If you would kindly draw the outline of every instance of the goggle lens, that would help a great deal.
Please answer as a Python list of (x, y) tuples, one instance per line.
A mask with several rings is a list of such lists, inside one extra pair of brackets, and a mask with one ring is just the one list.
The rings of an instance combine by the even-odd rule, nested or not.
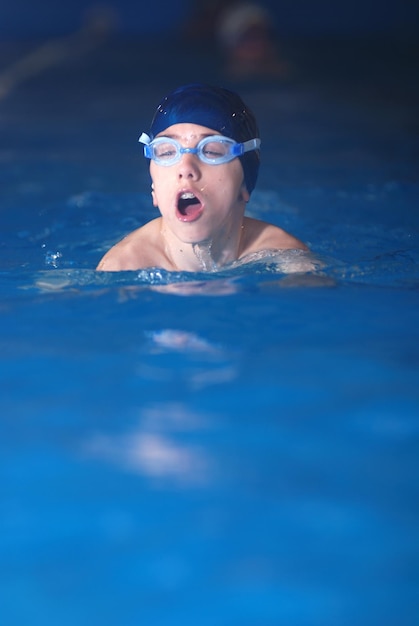
[(145, 136), (143, 134), (139, 141), (145, 142), (144, 151), (144, 155), (148, 158), (154, 160), (158, 165), (168, 166), (172, 165), (180, 161), (182, 154), (189, 153), (196, 154), (202, 162), (215, 165), (229, 162), (238, 156), (250, 150), (258, 149), (260, 145), (260, 139), (255, 139), (242, 143), (237, 143), (232, 139), (219, 135), (215, 135), (206, 137), (199, 142), (195, 148), (185, 148), (179, 142), (174, 139), (166, 137), (159, 137), (146, 144)]

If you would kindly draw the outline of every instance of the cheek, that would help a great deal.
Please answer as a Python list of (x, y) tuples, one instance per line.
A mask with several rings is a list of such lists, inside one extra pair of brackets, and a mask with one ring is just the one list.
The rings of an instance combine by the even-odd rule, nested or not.
[(227, 194), (241, 202), (247, 203), (250, 199), (250, 195), (245, 184), (243, 172), (241, 166), (237, 168), (233, 168), (227, 172), (217, 177), (215, 187), (223, 195)]
[(245, 184), (243, 183), (240, 189), (239, 195), (239, 199), (240, 201), (244, 201), (245, 203), (249, 202), (250, 198), (250, 195)]
[(161, 200), (162, 193), (161, 184), (159, 180), (159, 175), (153, 175), (152, 169), (150, 166), (151, 184), (151, 190), (152, 202), (154, 207), (158, 207)]

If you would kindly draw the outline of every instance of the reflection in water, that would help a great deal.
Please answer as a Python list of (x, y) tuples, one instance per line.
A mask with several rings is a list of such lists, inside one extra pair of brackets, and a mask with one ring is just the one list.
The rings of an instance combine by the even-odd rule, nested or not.
[(152, 287), (153, 290), (165, 293), (182, 296), (195, 295), (213, 296), (230, 295), (237, 294), (240, 290), (239, 286), (231, 279), (220, 279), (216, 280), (212, 279), (207, 281), (203, 280), (195, 281), (191, 280), (182, 282), (175, 282), (164, 285)]
[(102, 459), (126, 471), (141, 475), (158, 483), (173, 483), (177, 485), (194, 487), (207, 485), (211, 478), (211, 464), (208, 453), (196, 445), (179, 441), (182, 435), (200, 430), (205, 427), (207, 422), (181, 405), (163, 404), (144, 410), (139, 426), (128, 433), (115, 435), (99, 433), (93, 436), (82, 445), (82, 453), (91, 458)]
[(148, 334), (149, 339), (157, 346), (166, 349), (185, 352), (199, 352), (211, 355), (216, 355), (221, 353), (221, 350), (196, 334), (192, 332), (170, 329), (164, 329), (157, 331), (153, 331)]
[[(211, 343), (207, 340), (192, 332), (174, 329), (162, 329), (162, 330), (146, 332), (146, 335), (150, 342), (150, 354), (156, 357), (154, 363), (142, 360), (139, 364), (137, 374), (143, 379), (158, 381), (162, 384), (175, 380), (178, 385), (183, 385), (186, 390), (197, 391), (209, 386), (228, 383), (238, 377), (239, 365), (236, 354), (226, 350), (219, 346)], [(164, 356), (168, 353), (181, 353), (184, 357), (181, 362), (181, 367), (168, 367), (166, 357), (160, 366), (159, 355)]]

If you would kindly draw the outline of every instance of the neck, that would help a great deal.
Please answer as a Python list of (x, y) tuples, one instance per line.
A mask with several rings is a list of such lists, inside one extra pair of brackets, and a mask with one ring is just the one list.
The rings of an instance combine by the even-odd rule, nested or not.
[(241, 226), (232, 233), (227, 229), (220, 235), (215, 238), (200, 242), (186, 243), (179, 240), (166, 237), (164, 228), (162, 232), (165, 242), (164, 248), (166, 257), (171, 270), (188, 271), (204, 271), (211, 272), (216, 271), (222, 267), (237, 260), (239, 256), (243, 236), (244, 222)]

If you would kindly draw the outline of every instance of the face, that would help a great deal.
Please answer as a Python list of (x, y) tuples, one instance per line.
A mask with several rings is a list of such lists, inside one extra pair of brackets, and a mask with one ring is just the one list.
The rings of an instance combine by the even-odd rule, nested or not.
[[(218, 234), (231, 232), (241, 227), (246, 203), (250, 199), (245, 185), (241, 161), (237, 158), (227, 163), (215, 165), (203, 163), (196, 154), (183, 153), (179, 162), (169, 166), (163, 166), (151, 161), (150, 172), (153, 184), (152, 198), (154, 206), (158, 207), (162, 215), (164, 227), (174, 236), (186, 243), (197, 243), (213, 240)], [(159, 135), (176, 139), (184, 147), (193, 148), (204, 138), (218, 133), (212, 129), (194, 124), (182, 123), (171, 126)]]

